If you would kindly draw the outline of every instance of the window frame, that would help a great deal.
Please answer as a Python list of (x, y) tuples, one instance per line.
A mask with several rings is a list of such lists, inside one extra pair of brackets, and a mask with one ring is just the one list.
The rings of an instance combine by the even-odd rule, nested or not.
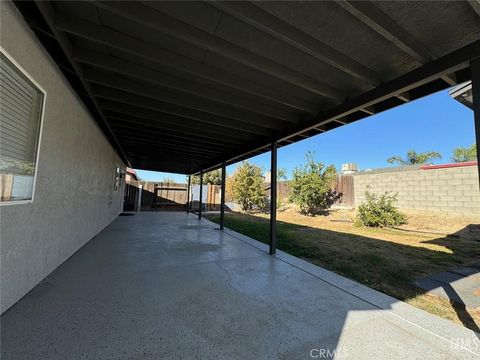
[(7, 52), (1, 45), (0, 48), (0, 53), (4, 56), (15, 66), (17, 70), (31, 82), (37, 89), (42, 94), (42, 98), (40, 106), (40, 112), (38, 130), (38, 137), (36, 145), (35, 160), (35, 171), (33, 181), (32, 194), (30, 199), (26, 200), (18, 200), (0, 201), (0, 207), (5, 206), (28, 204), (33, 203), (35, 196), (35, 191), (36, 187), (38, 170), (39, 166), (39, 159), (40, 155), (42, 138), (44, 119), (45, 108), (47, 93), (43, 87)]

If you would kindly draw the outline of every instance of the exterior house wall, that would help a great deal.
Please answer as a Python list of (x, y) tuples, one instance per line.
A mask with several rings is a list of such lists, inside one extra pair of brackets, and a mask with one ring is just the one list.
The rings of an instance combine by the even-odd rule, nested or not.
[(125, 171), (125, 166), (55, 64), (37, 40), (11, 2), (1, 2), (1, 47), (46, 91), (45, 108), (37, 164), (36, 186), (32, 203), (0, 205), (1, 313), (5, 311), (75, 252), (116, 218), (122, 207), (123, 191), (123, 178), (117, 191), (113, 190), (115, 164)]
[(480, 197), (478, 173), (477, 166), (465, 166), (445, 168), (423, 170), (418, 167), (411, 167), (387, 169), (375, 171), (354, 173), (354, 186), (355, 206), (360, 205), (364, 199), (364, 193), (368, 185), (372, 192), (379, 194), (387, 191), (398, 194), (398, 207), (407, 210), (437, 212), (446, 214), (473, 217), (480, 217)]

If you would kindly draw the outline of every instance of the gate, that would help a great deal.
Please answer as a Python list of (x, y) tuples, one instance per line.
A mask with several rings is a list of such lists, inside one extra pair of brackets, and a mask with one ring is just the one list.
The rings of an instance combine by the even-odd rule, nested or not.
[(138, 198), (139, 194), (139, 190), (138, 186), (133, 184), (125, 183), (124, 201), (124, 205), (123, 210), (126, 211), (132, 211), (136, 210), (137, 206)]
[(169, 210), (171, 211), (176, 210), (180, 211), (185, 209), (187, 198), (187, 184), (171, 183), (165, 183), (161, 182), (159, 183), (155, 183), (154, 188), (154, 193), (152, 205), (152, 210)]

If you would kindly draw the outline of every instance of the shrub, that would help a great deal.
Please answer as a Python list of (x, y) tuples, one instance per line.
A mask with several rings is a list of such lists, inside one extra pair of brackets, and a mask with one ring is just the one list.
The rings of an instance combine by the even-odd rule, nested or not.
[[(205, 185), (209, 184), (214, 185), (221, 185), (221, 178), (222, 174), (221, 173), (221, 169), (217, 169), (203, 174), (203, 184)], [(200, 177), (201, 176), (197, 175), (193, 176), (191, 180), (193, 185), (197, 185), (200, 184)]]
[(357, 224), (372, 227), (391, 227), (401, 225), (407, 223), (406, 216), (400, 212), (398, 210), (396, 206), (397, 198), (397, 194), (390, 194), (388, 191), (378, 196), (367, 189), (365, 192), (365, 200), (358, 208), (357, 219)]
[(336, 177), (336, 171), (333, 165), (324, 168), (324, 164), (315, 161), (313, 152), (307, 152), (306, 157), (307, 162), (303, 167), (299, 167), (294, 170), (292, 179), (290, 183), (290, 200), (299, 206), (302, 214), (313, 216), (329, 208), (334, 202), (338, 196), (331, 188), (332, 184)]
[(261, 168), (246, 161), (237, 168), (232, 176), (228, 179), (226, 188), (229, 199), (230, 198), (241, 205), (243, 211), (250, 212), (254, 210), (263, 209), (266, 205), (266, 200), (267, 200), (264, 182), (264, 179)]

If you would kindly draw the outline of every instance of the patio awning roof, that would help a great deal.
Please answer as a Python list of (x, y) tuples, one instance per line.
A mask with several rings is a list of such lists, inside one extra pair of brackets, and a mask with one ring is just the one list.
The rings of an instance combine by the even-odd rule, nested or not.
[(470, 79), (469, 61), (480, 56), (480, 14), (475, 2), (216, 2), (40, 2), (15, 3), (31, 27), (89, 109), (111, 142), (129, 165), (135, 168), (190, 174), (216, 166), (224, 161), (234, 162), (269, 150), (269, 144), (275, 140), (279, 147), (344, 125)]

